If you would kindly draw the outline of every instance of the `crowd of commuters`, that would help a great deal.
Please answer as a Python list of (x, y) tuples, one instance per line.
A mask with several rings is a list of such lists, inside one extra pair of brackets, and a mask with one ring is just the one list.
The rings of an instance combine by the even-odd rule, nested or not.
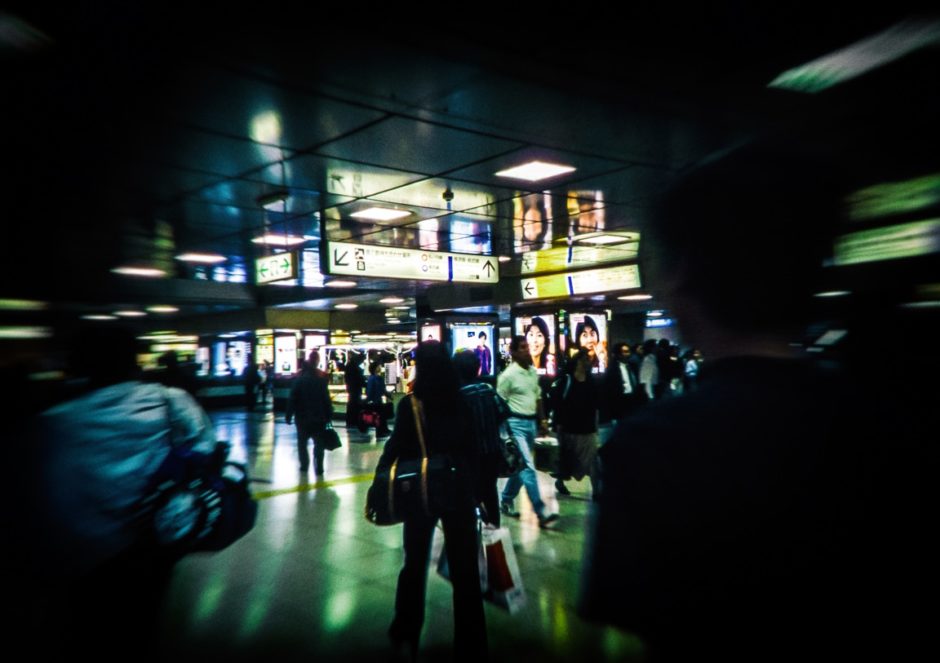
[[(411, 393), (399, 402), (392, 430), (383, 417), (378, 434), (390, 433), (377, 466), (420, 457), (419, 429), (430, 447), (454, 458), (457, 505), (440, 516), (453, 591), (455, 652), (463, 660), (486, 661), (488, 644), (477, 560), (478, 520), (498, 527), (505, 517), (520, 518), (515, 501), (524, 488), (539, 526), (548, 529), (559, 519), (543, 498), (534, 462), (536, 438), (555, 428), (561, 453), (553, 487), (562, 495), (571, 494), (567, 482), (589, 479), (593, 501), (579, 605), (582, 616), (638, 634), (649, 647), (652, 660), (692, 660), (706, 650), (726, 660), (854, 659), (872, 651), (884, 658), (907, 658), (925, 648), (926, 615), (913, 610), (933, 598), (935, 545), (930, 539), (929, 416), (936, 389), (921, 389), (900, 363), (859, 361), (857, 353), (873, 338), (862, 330), (839, 370), (811, 362), (788, 342), (805, 316), (827, 226), (835, 216), (828, 174), (776, 154), (747, 151), (690, 173), (657, 207), (655, 230), (648, 239), (669, 301), (697, 346), (682, 351), (667, 339), (613, 343), (608, 357), (589, 315), (575, 329), (576, 342), (548, 389), (533, 364), (547, 365), (544, 328), (535, 320), (509, 343), (512, 363), (497, 375), (495, 389), (479, 377), (490, 356), (471, 349), (450, 357), (439, 341), (418, 344), (405, 379)], [(93, 622), (104, 619), (147, 643), (173, 563), (137, 546), (127, 527), (132, 507), (172, 443), (207, 445), (215, 441), (208, 417), (185, 390), (139, 381), (132, 338), (115, 333), (82, 339), (73, 358), (75, 375), (86, 380), (81, 394), (46, 411), (39, 420), (43, 494), (34, 506), (43, 526), (35, 563), (43, 565), (44, 627), (55, 633), (64, 652), (92, 650), (98, 633)], [(399, 652), (416, 657), (423, 623), (431, 541), (438, 518), (413, 516), (403, 523), (404, 564), (398, 580), (389, 638)], [(324, 452), (318, 440), (334, 415), (326, 380), (314, 351), (291, 386), (286, 422), (296, 421), (299, 470), (308, 471), (312, 438), (314, 473), (324, 475)], [(358, 355), (346, 362), (347, 428), (357, 428), (363, 407), (381, 409), (388, 395), (375, 362), (365, 383)], [(768, 231), (804, 232), (801, 244), (742, 256), (723, 239), (759, 213)], [(498, 490), (496, 469), (501, 425), (514, 437), (526, 464)], [(252, 405), (260, 376), (250, 369), (245, 389)], [(683, 220), (694, 214), (714, 222), (691, 232)], [(736, 195), (715, 195), (733, 181)], [(776, 197), (781, 186), (801, 196)], [(179, 378), (167, 362), (166, 381)]]

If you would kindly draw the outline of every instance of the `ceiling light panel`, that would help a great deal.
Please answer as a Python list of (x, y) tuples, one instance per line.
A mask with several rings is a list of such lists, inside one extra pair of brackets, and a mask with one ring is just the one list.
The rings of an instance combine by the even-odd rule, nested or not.
[(564, 174), (574, 172), (576, 168), (566, 165), (549, 163), (536, 160), (495, 173), (496, 176), (533, 182), (544, 180)]
[(291, 235), (266, 234), (252, 239), (252, 243), (273, 246), (282, 246), (280, 247), (292, 246), (304, 243), (307, 241), (304, 237), (300, 237)]
[(218, 254), (200, 253), (191, 252), (178, 255), (176, 259), (181, 261), (205, 264), (214, 264), (226, 261), (226, 257)]
[(372, 207), (367, 209), (351, 214), (352, 218), (382, 222), (398, 220), (413, 215), (410, 210), (393, 209), (377, 207)]

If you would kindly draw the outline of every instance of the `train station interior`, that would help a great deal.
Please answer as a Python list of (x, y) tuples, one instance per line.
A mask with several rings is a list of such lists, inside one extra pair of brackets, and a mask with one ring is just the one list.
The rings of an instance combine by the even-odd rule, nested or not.
[[(492, 383), (509, 358), (509, 340), (539, 320), (556, 361), (539, 372), (549, 384), (578, 344), (574, 330), (591, 319), (604, 354), (598, 372), (610, 367), (615, 343), (663, 339), (710, 362), (683, 313), (663, 294), (669, 283), (645, 244), (655, 203), (688, 173), (738, 150), (769, 142), (831, 167), (840, 182), (841, 213), (808, 324), (789, 346), (821, 360), (840, 360), (844, 338), (873, 339), (872, 360), (889, 361), (897, 344), (915, 346), (929, 372), (940, 307), (940, 122), (940, 18), (901, 4), (848, 11), (801, 2), (758, 8), (739, 3), (640, 11), (609, 7), (433, 7), (405, 11), (319, 5), (301, 8), (38, 2), (0, 10), (4, 161), (0, 293), (0, 372), (7, 386), (3, 411), (14, 432), (27, 429), (30, 419), (79, 392), (67, 365), (70, 338), (90, 328), (121, 325), (137, 333), (139, 367), (154, 381), (178, 364), (187, 370), (187, 387), (251, 473), (259, 518), (251, 533), (222, 552), (188, 555), (177, 565), (158, 626), (163, 660), (384, 660), (402, 552), (401, 527), (377, 527), (363, 519), (363, 505), (385, 438), (347, 423), (343, 366), (357, 352), (380, 367), (391, 403), (404, 397), (410, 355), (418, 342), (433, 337), (453, 351), (485, 347), (493, 361), (483, 373)], [(518, 497), (519, 519), (507, 519), (526, 592), (526, 604), (513, 612), (486, 605), (491, 659), (649, 661), (644, 640), (631, 632), (584, 619), (577, 608), (593, 494), (588, 479), (569, 483), (571, 495), (557, 493), (554, 478), (540, 470), (538, 479), (547, 507), (561, 516), (554, 528), (542, 528), (526, 498)], [(328, 378), (342, 448), (327, 453), (324, 476), (299, 472), (294, 428), (285, 421), (285, 403), (302, 363), (314, 349)], [(450, 584), (431, 570), (419, 660), (450, 660), (453, 632)], [(708, 247), (746, 245), (777, 254), (806, 237), (764, 228), (760, 215), (735, 232), (712, 238), (692, 212), (686, 227)], [(753, 248), (724, 270), (739, 284), (760, 268), (762, 250)], [(245, 407), (245, 374), (266, 362), (270, 385)], [(12, 473), (30, 455), (16, 449)], [(39, 655), (51, 644), (30, 642)]]

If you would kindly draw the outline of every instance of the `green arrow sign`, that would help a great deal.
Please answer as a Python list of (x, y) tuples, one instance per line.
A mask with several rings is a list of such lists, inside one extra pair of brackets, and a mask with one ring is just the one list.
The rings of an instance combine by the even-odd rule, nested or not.
[(255, 260), (255, 281), (257, 285), (290, 279), (297, 278), (297, 267), (296, 254), (292, 252), (262, 257)]

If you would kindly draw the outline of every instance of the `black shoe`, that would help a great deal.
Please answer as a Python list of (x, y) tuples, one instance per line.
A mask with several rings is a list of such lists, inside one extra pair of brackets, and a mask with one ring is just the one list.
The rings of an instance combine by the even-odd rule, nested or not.
[(559, 494), (568, 496), (571, 495), (570, 490), (566, 487), (564, 483), (561, 479), (557, 479), (554, 484), (556, 489)]
[(539, 518), (539, 528), (546, 528), (552, 523), (558, 520), (560, 514), (554, 513)]
[(518, 511), (514, 511), (512, 503), (503, 501), (505, 502), (501, 502), (500, 508), (500, 512), (504, 515), (509, 517), (516, 518), (520, 517), (520, 513)]

